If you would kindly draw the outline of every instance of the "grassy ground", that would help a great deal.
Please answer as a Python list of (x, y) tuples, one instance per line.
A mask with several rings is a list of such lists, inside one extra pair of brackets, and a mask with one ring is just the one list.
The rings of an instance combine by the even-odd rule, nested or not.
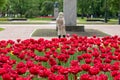
[(47, 24), (51, 21), (16, 21), (18, 22), (14, 21), (0, 21), (0, 24)]
[[(37, 18), (28, 18), (28, 20), (26, 21), (5, 21), (8, 19), (3, 19), (3, 17), (0, 21), (0, 24), (46, 24), (53, 20), (53, 18), (52, 17), (48, 18), (50, 17), (41, 17)], [(118, 19), (111, 19), (107, 22), (109, 23), (107, 23), (100, 21), (87, 21), (86, 22), (87, 18), (81, 19), (79, 16), (77, 19), (77, 24), (118, 24)], [(101, 18), (97, 18), (98, 19), (103, 19)], [(3, 21), (2, 22), (2, 20), (3, 20)], [(95, 18), (95, 19), (96, 19), (96, 18)]]
[(0, 31), (3, 31), (4, 29), (5, 28), (0, 28)]
[(39, 21), (37, 20), (44, 21), (51, 21), (53, 19), (51, 18), (47, 18), (42, 17), (38, 18), (29, 18), (30, 21)]
[[(71, 34), (76, 34), (80, 36), (86, 36), (90, 37), (94, 35), (97, 35), (95, 36), (100, 37), (109, 36), (109, 34), (104, 33), (100, 31), (92, 29), (86, 29), (85, 32), (77, 32), (73, 31), (75, 32), (71, 31), (67, 31), (67, 34), (73, 35)], [(57, 31), (54, 29), (38, 29), (31, 35), (34, 37), (57, 37)]]
[[(87, 21), (87, 18), (81, 19), (79, 16), (77, 19), (77, 23), (80, 24), (118, 24), (118, 19), (109, 19), (108, 23), (107, 23), (100, 21)], [(96, 19), (102, 19), (105, 20), (103, 18), (93, 18)]]

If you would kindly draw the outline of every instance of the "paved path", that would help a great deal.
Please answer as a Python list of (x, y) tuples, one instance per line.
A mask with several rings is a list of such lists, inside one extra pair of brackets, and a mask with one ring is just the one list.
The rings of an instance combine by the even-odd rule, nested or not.
[[(13, 40), (17, 39), (21, 39), (34, 38), (36, 39), (40, 37), (31, 37), (31, 35), (35, 30), (35, 29), (39, 28), (40, 29), (55, 29), (55, 24), (45, 24), (47, 25), (43, 24), (45, 25), (40, 24), (42, 25), (32, 24), (25, 24), (23, 25), (19, 24), (21, 25), (16, 24), (18, 25), (14, 24), (13, 25), (11, 24), (4, 24), (0, 25), (0, 27), (1, 27), (5, 28), (5, 30), (0, 32), (0, 40), (3, 39), (13, 39)], [(46, 39), (50, 39), (48, 38), (46, 37)]]
[[(10, 39), (14, 40), (19, 39), (25, 39), (32, 38), (37, 39), (41, 37), (31, 37), (31, 35), (35, 30), (35, 29), (39, 28), (40, 29), (55, 29), (55, 26), (57, 26), (53, 23), (49, 23), (51, 24), (19, 24), (21, 25), (17, 24), (0, 24), (0, 28), (1, 27), (5, 28), (5, 30), (0, 32), (0, 40), (6, 40)], [(96, 29), (111, 35), (114, 36), (112, 35), (116, 35), (120, 36), (120, 25), (85, 25), (85, 29)], [(43, 37), (46, 39), (51, 39), (51, 37)]]
[(103, 32), (111, 35), (112, 36), (116, 35), (120, 36), (120, 25), (85, 25), (85, 28), (88, 29), (96, 29)]

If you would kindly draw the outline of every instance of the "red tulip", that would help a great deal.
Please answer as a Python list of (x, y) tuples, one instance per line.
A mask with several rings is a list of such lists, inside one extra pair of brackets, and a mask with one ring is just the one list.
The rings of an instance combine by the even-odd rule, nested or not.
[(64, 75), (56, 75), (56, 79), (54, 80), (65, 80), (65, 79)]
[(16, 42), (15, 41), (11, 40), (8, 40), (7, 43), (12, 45)]
[(21, 67), (23, 68), (17, 68), (17, 72), (19, 75), (24, 74), (26, 73), (27, 69), (26, 67)]
[(102, 53), (100, 56), (100, 58), (106, 58), (107, 54), (106, 53)]
[(111, 74), (112, 77), (114, 77), (118, 75), (120, 73), (117, 71), (112, 71)]
[(102, 63), (102, 59), (98, 57), (99, 58), (94, 58), (93, 61), (94, 64), (98, 63)]
[(30, 68), (34, 66), (34, 63), (31, 61), (27, 61), (26, 64), (28, 68)]
[(88, 58), (92, 58), (92, 55), (88, 53), (84, 53), (83, 55), (82, 53), (82, 57), (85, 59)]
[(88, 74), (83, 74), (80, 76), (80, 80), (92, 80), (90, 75)]
[(25, 57), (25, 53), (21, 53), (17, 56), (21, 59), (24, 59)]
[(95, 58), (99, 57), (99, 52), (95, 51), (92, 53), (93, 57), (97, 57)]
[(88, 64), (90, 64), (92, 60), (90, 59), (85, 59), (85, 63)]
[(72, 60), (70, 63), (71, 66), (79, 66), (80, 65), (78, 61), (76, 60)]
[(56, 80), (56, 75), (54, 74), (50, 74), (48, 78), (48, 80)]
[(22, 39), (17, 39), (18, 44), (21, 40)]
[(113, 77), (113, 80), (120, 80), (120, 72), (117, 76)]
[(69, 71), (68, 72), (68, 68), (61, 67), (59, 70), (59, 74), (60, 73), (64, 75), (67, 75)]
[(7, 74), (3, 74), (2, 77), (3, 80), (12, 80), (12, 79), (10, 75), (11, 74), (5, 73)]
[(109, 64), (103, 64), (103, 71), (106, 72), (111, 70), (111, 65)]
[(52, 66), (56, 65), (57, 63), (55, 59), (53, 58), (49, 58), (49, 64)]
[(108, 76), (104, 74), (100, 74), (99, 76), (99, 80), (108, 80)]
[(6, 62), (9, 61), (9, 57), (4, 55), (0, 55), (0, 62), (4, 63), (8, 63)]
[(67, 62), (67, 61), (69, 57), (69, 55), (62, 53), (57, 57), (59, 61), (66, 62)]
[(2, 75), (6, 73), (7, 73), (6, 69), (2, 68), (0, 68), (0, 75)]
[(78, 61), (82, 60), (83, 57), (80, 55), (78, 55), (77, 58)]
[(111, 59), (106, 58), (104, 61), (106, 63), (111, 63)]
[(50, 70), (49, 69), (45, 69), (43, 70), (39, 70), (39, 76), (42, 77), (46, 78), (47, 77), (51, 74), (52, 74)]
[(39, 73), (39, 68), (36, 66), (34, 66), (30, 68), (29, 71), (31, 74), (38, 75)]
[(85, 71), (89, 71), (89, 70), (91, 66), (88, 64), (85, 64), (81, 65), (81, 68)]
[(119, 65), (115, 64), (113, 64), (112, 66), (111, 64), (111, 69), (112, 71), (116, 70), (120, 70), (120, 69)]
[(21, 77), (17, 77), (16, 80), (25, 80), (25, 78)]
[(90, 67), (89, 72), (89, 74), (93, 75), (97, 75), (100, 71), (99, 68), (95, 67)]
[(19, 62), (16, 67), (19, 68), (25, 67), (26, 66), (23, 62)]
[(55, 66), (51, 66), (50, 70), (52, 71), (50, 72), (54, 72), (53, 73), (59, 70), (59, 68), (60, 70), (62, 66), (54, 65)]
[(79, 66), (72, 66), (69, 68), (69, 72), (75, 75), (81, 71), (82, 71), (82, 68)]

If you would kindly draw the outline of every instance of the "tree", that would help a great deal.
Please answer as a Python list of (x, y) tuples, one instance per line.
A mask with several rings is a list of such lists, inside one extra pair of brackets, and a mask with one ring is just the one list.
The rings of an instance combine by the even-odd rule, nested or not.
[(0, 0), (0, 10), (3, 8), (7, 1), (8, 0)]
[(91, 0), (78, 0), (77, 9), (77, 13), (80, 14), (81, 14), (82, 19), (85, 15), (90, 14), (92, 13), (91, 8), (92, 8), (91, 4)]
[(8, 9), (7, 13), (9, 14), (16, 15), (20, 15), (20, 17), (30, 17), (37, 16), (39, 13), (39, 0), (8, 0), (10, 1), (6, 4), (8, 5), (7, 9)]
[(53, 1), (44, 1), (42, 5), (42, 8), (40, 13), (42, 14), (40, 15), (46, 16), (50, 14), (53, 14), (54, 5), (53, 7), (54, 3)]
[[(44, 15), (53, 14), (54, 10), (54, 6), (53, 6), (55, 1), (57, 1), (59, 4), (59, 11), (63, 11), (63, 0), (0, 0), (0, 12), (3, 14), (7, 14), (5, 13), (9, 14), (16, 15), (20, 14), (21, 17), (31, 17), (40, 16)], [(106, 8), (105, 0), (76, 0), (78, 1), (77, 4), (77, 14), (79, 14), (82, 18), (87, 15), (93, 15), (93, 17), (104, 17)], [(119, 6), (120, 0), (107, 0), (107, 15), (111, 17), (117, 17), (118, 13), (119, 10), (120, 12), (120, 8)]]
[(63, 0), (58, 0), (59, 7), (58, 5), (59, 8), (59, 11), (63, 12)]
[(29, 0), (27, 4), (28, 4), (26, 7), (25, 17), (32, 17), (39, 16), (40, 10), (39, 5), (40, 7), (39, 2), (39, 0)]
[(3, 16), (3, 10), (5, 10), (5, 5), (7, 2), (7, 0), (0, 0), (0, 17)]
[(111, 0), (109, 1), (110, 7), (110, 12), (111, 12), (110, 16), (117, 17), (118, 13), (120, 10), (120, 0)]

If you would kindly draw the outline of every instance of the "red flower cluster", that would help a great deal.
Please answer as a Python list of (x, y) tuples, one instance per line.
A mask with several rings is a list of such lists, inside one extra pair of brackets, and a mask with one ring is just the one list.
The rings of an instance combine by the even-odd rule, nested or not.
[(79, 80), (108, 80), (110, 79), (115, 80), (119, 80), (120, 78), (120, 37), (116, 36), (107, 36), (102, 38), (98, 38), (95, 36), (88, 38), (89, 37), (79, 36), (75, 34), (74, 33), (71, 37), (67, 38), (63, 38), (57, 39), (59, 38), (54, 38), (50, 40), (46, 40), (42, 38), (38, 39), (39, 40), (32, 39), (28, 39), (24, 40), (18, 39), (16, 41), (10, 40), (1, 40), (0, 43), (0, 75), (3, 80), (27, 80), (40, 79), (42, 80), (42, 78), (50, 80), (72, 80), (70, 79)]

